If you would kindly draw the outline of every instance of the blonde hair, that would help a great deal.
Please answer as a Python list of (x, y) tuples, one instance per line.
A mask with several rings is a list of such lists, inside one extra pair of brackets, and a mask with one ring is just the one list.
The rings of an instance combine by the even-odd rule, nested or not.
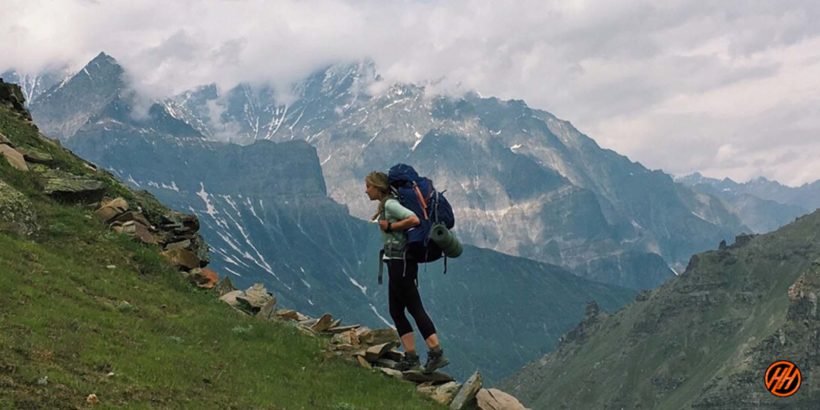
[(368, 184), (376, 188), (382, 195), (376, 212), (371, 219), (376, 219), (384, 210), (384, 205), (387, 200), (391, 198), (390, 186), (389, 186), (387, 174), (378, 171), (374, 171), (366, 176), (365, 181)]

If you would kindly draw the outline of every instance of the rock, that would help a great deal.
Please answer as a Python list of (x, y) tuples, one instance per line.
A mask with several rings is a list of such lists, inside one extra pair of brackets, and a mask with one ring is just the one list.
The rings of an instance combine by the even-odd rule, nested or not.
[(265, 305), (261, 307), (259, 311), (256, 315), (257, 318), (265, 320), (271, 320), (275, 318), (275, 308), (277, 302), (275, 298), (270, 299)]
[[(175, 250), (164, 251), (160, 254), (165, 257), (171, 264), (181, 269), (188, 270), (200, 267), (200, 261), (193, 252), (186, 249), (173, 249)], [(130, 224), (134, 225), (133, 220)], [(123, 232), (127, 232), (124, 228)]]
[(114, 218), (113, 221), (123, 222), (133, 221), (149, 227), (152, 225), (145, 216), (141, 212), (133, 210), (129, 210), (125, 209), (125, 210)]
[(358, 335), (357, 337), (355, 330), (349, 330), (344, 332), (334, 334), (334, 335), (331, 339), (331, 344), (348, 344), (354, 346), (359, 345)]
[(0, 152), (6, 159), (11, 166), (21, 171), (28, 171), (29, 169), (25, 161), (24, 156), (20, 152), (8, 145), (0, 144)]
[(482, 387), (482, 383), (480, 374), (477, 370), (464, 384), (459, 390), (450, 405), (450, 410), (463, 410), (468, 408), (475, 403), (475, 396)]
[[(133, 220), (134, 224), (135, 230), (132, 235), (135, 238), (144, 243), (149, 244), (157, 244), (157, 238), (154, 236), (149, 227), (143, 224)], [(203, 266), (201, 260), (199, 266)]]
[(28, 236), (32, 234), (38, 230), (37, 219), (33, 209), (32, 205), (26, 196), (0, 179), (0, 231), (12, 232), (19, 235)]
[(478, 409), (483, 410), (525, 410), (525, 408), (515, 397), (497, 389), (492, 388), (490, 389), (481, 389), (476, 395)]
[(186, 249), (190, 247), (191, 245), (191, 240), (187, 239), (181, 240), (183, 241), (169, 243), (165, 245), (165, 250), (182, 249)]
[(423, 383), (416, 389), (420, 393), (445, 406), (451, 402), (461, 386), (459, 383), (452, 381), (438, 386), (428, 383)]
[(368, 362), (374, 362), (381, 358), (385, 353), (393, 348), (398, 346), (398, 342), (388, 342), (384, 343), (370, 347), (371, 348), (366, 349), (365, 358)]
[(384, 358), (395, 361), (397, 362), (402, 360), (404, 356), (404, 353), (395, 349), (391, 349), (390, 351), (386, 352), (383, 356)]
[(95, 212), (95, 217), (103, 222), (108, 223), (123, 212), (111, 207), (104, 207), (106, 206), (98, 208)]
[(245, 293), (236, 298), (239, 303), (241, 308), (251, 312), (258, 312), (264, 306), (271, 301), (275, 301), (274, 296), (268, 293), (263, 284), (259, 283), (256, 283), (252, 286), (243, 292)]
[(290, 309), (280, 309), (276, 311), (275, 315), (281, 319), (296, 321), (299, 320), (299, 316), (298, 312), (295, 311)]
[(412, 381), (418, 383), (427, 383), (438, 384), (450, 382), (455, 381), (452, 377), (444, 373), (439, 372), (435, 372), (428, 374), (426, 374), (419, 370), (412, 370), (403, 372), (404, 378), (405, 380)]
[[(360, 325), (356, 324), (354, 325), (338, 326), (332, 327), (327, 330), (327, 332), (334, 333), (341, 333), (356, 329), (360, 327)], [(356, 340), (358, 340), (358, 333), (356, 336)]]
[(388, 342), (399, 342), (399, 337), (397, 333), (394, 329), (388, 328), (384, 329), (368, 330), (367, 332), (363, 332), (363, 334), (360, 334), (360, 339), (362, 343), (369, 344), (380, 344)]
[(240, 296), (244, 293), (240, 290), (236, 290), (227, 293), (221, 296), (220, 300), (234, 307), (237, 307), (239, 303), (236, 298)]
[(399, 379), (403, 379), (403, 377), (402, 372), (393, 369), (381, 367), (379, 368), (378, 368), (381, 372), (389, 376)]
[(195, 253), (198, 258), (203, 264), (203, 266), (207, 265), (210, 261), (210, 248), (198, 232), (191, 240), (191, 250)]
[(87, 396), (86, 401), (89, 405), (95, 405), (99, 404), (99, 400), (97, 396), (97, 395), (92, 393)]
[(28, 147), (19, 149), (19, 150), (23, 155), (24, 159), (28, 162), (41, 164), (50, 165), (54, 164), (54, 158), (50, 153), (42, 151), (32, 147)]
[(361, 356), (355, 356), (357, 361), (361, 367), (368, 368), (366, 369), (371, 369), (372, 367), (369, 362), (368, 362)]
[(13, 145), (9, 139), (2, 133), (0, 131), (0, 144), (4, 144), (8, 145), (13, 146)]
[(365, 326), (362, 326), (356, 329), (357, 335), (362, 343), (365, 343), (363, 339), (367, 338), (370, 333), (373, 331), (369, 328)]
[(332, 324), (332, 316), (326, 313), (320, 317), (318, 321), (310, 327), (313, 331), (318, 333), (323, 332), (330, 328)]
[(225, 276), (214, 288), (216, 292), (220, 297), (230, 292), (237, 290), (228, 276)]
[(218, 281), (218, 277), (217, 273), (212, 270), (208, 268), (195, 268), (190, 271), (188, 278), (191, 282), (197, 285), (198, 287), (206, 289), (210, 289), (215, 287)]
[(91, 203), (100, 201), (105, 191), (105, 185), (102, 181), (72, 174), (67, 172), (50, 169), (43, 173), (43, 178), (45, 179), (44, 192), (56, 199), (69, 202), (78, 202)]
[(342, 343), (344, 344), (338, 344), (332, 345), (331, 344), (330, 349), (340, 356), (347, 352), (349, 352), (355, 349), (356, 347), (352, 345)]
[(388, 368), (395, 369), (398, 363), (395, 361), (381, 357), (376, 360), (371, 362), (374, 366), (380, 367), (384, 367)]

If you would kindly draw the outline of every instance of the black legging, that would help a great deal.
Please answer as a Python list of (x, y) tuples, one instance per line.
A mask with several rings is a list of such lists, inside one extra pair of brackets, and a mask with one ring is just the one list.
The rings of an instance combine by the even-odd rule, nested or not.
[(391, 259), (387, 261), (389, 277), (389, 306), (390, 314), (396, 326), (398, 334), (402, 336), (414, 331), (404, 312), (405, 308), (412, 315), (425, 341), (431, 335), (436, 333), (434, 324), (424, 309), (417, 286), (418, 263), (410, 260)]

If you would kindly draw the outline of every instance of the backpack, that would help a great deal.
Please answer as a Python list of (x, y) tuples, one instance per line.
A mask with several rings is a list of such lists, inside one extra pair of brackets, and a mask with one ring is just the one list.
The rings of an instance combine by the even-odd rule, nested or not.
[[(442, 192), (438, 192), (429, 178), (419, 176), (417, 172), (410, 166), (405, 164), (398, 164), (390, 168), (388, 175), (388, 180), (392, 192), (401, 205), (413, 211), (419, 219), (420, 224), (407, 230), (406, 250), (409, 257), (420, 263), (434, 262), (444, 256), (442, 249), (430, 239), (431, 228), (436, 224), (443, 224), (449, 229), (453, 228), (455, 220), (452, 208)], [(445, 274), (446, 272), (446, 256), (445, 258)]]

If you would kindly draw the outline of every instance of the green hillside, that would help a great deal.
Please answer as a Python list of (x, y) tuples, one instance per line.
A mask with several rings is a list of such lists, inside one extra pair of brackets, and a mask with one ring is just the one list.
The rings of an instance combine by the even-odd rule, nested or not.
[[(601, 314), (589, 316), (556, 351), (533, 363), (501, 385), (532, 408), (569, 408), (736, 409), (817, 409), (820, 402), (820, 386), (814, 376), (820, 366), (820, 318), (817, 313), (817, 297), (820, 292), (820, 211), (815, 211), (770, 234), (738, 237), (735, 244), (693, 256), (685, 273), (656, 290), (640, 295), (637, 301), (611, 316)], [(771, 363), (783, 359), (793, 361), (802, 371), (804, 378), (801, 389), (791, 397), (782, 398), (769, 394), (764, 385), (764, 372)]]
[(258, 408), (287, 409), (409, 409), (436, 408), (435, 404), (418, 396), (414, 384), (395, 381), (327, 355), (323, 350), (326, 341), (301, 334), (294, 325), (256, 320), (238, 313), (218, 300), (213, 293), (193, 287), (160, 257), (157, 249), (108, 230), (92, 216), (94, 208), (80, 202), (55, 199), (43, 193), (45, 174), (58, 169), (105, 183), (107, 196), (123, 196), (149, 213), (162, 207), (145, 194), (132, 193), (105, 172), (92, 170), (79, 159), (45, 138), (14, 108), (0, 100), (0, 131), (15, 148), (47, 159), (47, 165), (30, 163), (31, 171), (18, 171), (0, 156), (0, 358), (0, 408), (86, 408), (88, 395), (95, 394), (99, 401), (98, 408)]

